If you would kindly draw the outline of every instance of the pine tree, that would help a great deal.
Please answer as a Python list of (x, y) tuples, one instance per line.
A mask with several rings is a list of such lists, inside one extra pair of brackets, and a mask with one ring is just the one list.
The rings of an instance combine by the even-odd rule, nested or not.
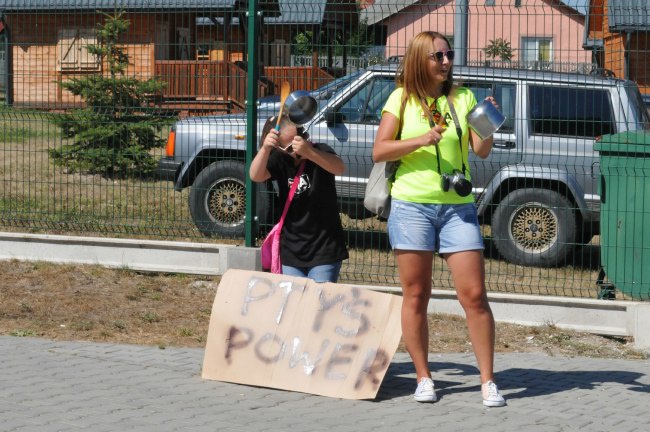
[(54, 121), (61, 129), (64, 136), (73, 139), (72, 143), (50, 151), (55, 162), (64, 165), (68, 170), (94, 174), (98, 173), (112, 177), (124, 177), (128, 176), (147, 177), (155, 172), (156, 162), (149, 150), (165, 145), (158, 133), (169, 120), (147, 107), (150, 96), (160, 92), (165, 84), (157, 79), (140, 80), (126, 75), (129, 59), (128, 55), (118, 43), (121, 34), (127, 31), (131, 22), (123, 17), (123, 11), (117, 11), (113, 14), (105, 14), (105, 22), (98, 25), (95, 31), (97, 43), (85, 47), (88, 53), (96, 57), (105, 72), (59, 82), (60, 86), (83, 100), (86, 107), (55, 117)]

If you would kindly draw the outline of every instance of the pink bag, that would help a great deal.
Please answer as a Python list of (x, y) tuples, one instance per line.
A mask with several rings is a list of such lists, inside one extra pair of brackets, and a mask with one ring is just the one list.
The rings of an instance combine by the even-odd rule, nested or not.
[(261, 259), (262, 269), (269, 270), (273, 273), (280, 274), (282, 271), (280, 256), (280, 241), (282, 225), (279, 221), (268, 234), (262, 244), (261, 249)]
[(292, 184), (280, 221), (277, 223), (267, 235), (262, 244), (261, 249), (261, 262), (263, 270), (269, 270), (273, 273), (280, 274), (282, 273), (282, 268), (280, 256), (280, 244), (281, 232), (288, 209), (300, 180), (300, 177), (304, 169), (305, 162), (303, 161), (300, 166)]

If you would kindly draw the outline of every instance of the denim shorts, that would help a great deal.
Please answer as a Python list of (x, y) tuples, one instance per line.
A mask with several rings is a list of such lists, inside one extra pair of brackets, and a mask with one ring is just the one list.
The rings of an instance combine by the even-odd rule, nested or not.
[(463, 204), (424, 204), (414, 203), (393, 199), (391, 203), (391, 210), (388, 222), (388, 232), (392, 248), (402, 250), (436, 251), (440, 254), (471, 250), (484, 250), (484, 244), (478, 221), (476, 208), (473, 203)]
[(285, 265), (282, 265), (282, 274), (293, 276), (312, 278), (316, 282), (322, 283), (323, 282), (337, 282), (342, 265), (342, 261), (338, 261), (330, 264), (326, 264), (309, 267), (293, 267)]

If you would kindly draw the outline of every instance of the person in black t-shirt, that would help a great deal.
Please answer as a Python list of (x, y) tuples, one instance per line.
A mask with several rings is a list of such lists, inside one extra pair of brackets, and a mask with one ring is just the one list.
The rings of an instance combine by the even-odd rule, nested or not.
[(281, 206), (285, 203), (301, 162), (305, 161), (305, 166), (286, 216), (281, 234), (280, 253), (283, 274), (310, 278), (318, 282), (337, 282), (342, 262), (348, 255), (339, 213), (335, 185), (335, 175), (343, 174), (345, 167), (343, 161), (327, 144), (309, 142), (303, 130), (291, 122), (286, 115), (280, 119), (280, 131), (275, 130), (277, 117), (269, 118), (263, 128), (260, 149), (251, 164), (249, 172), (251, 179), (256, 182), (263, 182), (271, 179), (277, 182)]

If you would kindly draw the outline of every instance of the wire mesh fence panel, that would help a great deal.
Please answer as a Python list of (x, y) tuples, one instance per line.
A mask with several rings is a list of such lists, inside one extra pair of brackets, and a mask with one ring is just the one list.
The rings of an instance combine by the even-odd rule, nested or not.
[[(507, 120), (494, 135), (492, 153), (485, 159), (468, 154), (469, 173), (485, 244), (486, 280), (490, 291), (596, 298), (607, 284), (601, 273), (601, 229), (617, 230), (622, 218), (607, 218), (608, 227), (601, 226), (601, 156), (593, 146), (601, 137), (639, 130), (641, 143), (648, 144), (650, 89), (650, 22), (647, 2), (612, 0), (458, 0), (454, 1), (342, 0), (284, 0), (256, 2), (254, 18), (247, 3), (230, 0), (71, 0), (0, 0), (0, 134), (2, 141), (0, 219), (3, 230), (244, 244), (246, 233), (257, 243), (278, 219), (284, 203), (278, 202), (278, 184), (271, 181), (253, 184), (247, 173), (267, 118), (279, 114), (283, 84), (305, 92), (316, 100), (315, 114), (301, 121), (311, 141), (328, 145), (345, 161), (345, 174), (336, 177), (339, 210), (350, 255), (342, 267), (341, 282), (400, 285), (386, 223), (362, 207), (366, 182), (373, 164), (372, 149), (386, 100), (396, 87), (396, 76), (411, 39), (424, 30), (443, 34), (455, 54), (451, 74), (455, 85), (469, 88), (478, 101), (493, 95)], [(624, 171), (639, 179), (623, 189), (637, 205), (627, 209), (643, 220), (647, 208), (634, 197), (647, 196), (645, 170)], [(453, 283), (442, 258), (434, 257), (434, 288), (453, 288)], [(631, 251), (630, 260), (648, 255), (646, 242), (621, 245)], [(649, 277), (635, 270), (635, 283), (646, 285)], [(618, 247), (609, 235), (607, 248)]]

